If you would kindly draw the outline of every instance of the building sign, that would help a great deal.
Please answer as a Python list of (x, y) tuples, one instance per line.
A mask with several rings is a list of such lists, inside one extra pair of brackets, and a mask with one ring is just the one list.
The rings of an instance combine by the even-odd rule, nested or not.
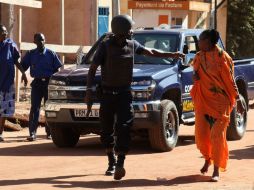
[(128, 1), (128, 8), (131, 9), (160, 9), (177, 10), (189, 10), (189, 2), (187, 1)]

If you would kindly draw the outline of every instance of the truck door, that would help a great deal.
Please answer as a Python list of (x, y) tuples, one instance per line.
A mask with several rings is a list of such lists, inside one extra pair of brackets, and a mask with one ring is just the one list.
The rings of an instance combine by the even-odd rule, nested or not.
[[(187, 117), (188, 114), (186, 113), (190, 113), (193, 112), (194, 109), (192, 101), (190, 95), (190, 91), (192, 87), (193, 83), (192, 77), (193, 73), (193, 69), (192, 66), (190, 66), (182, 70), (181, 74), (182, 86), (182, 91), (183, 109), (183, 113), (185, 113), (185, 117)], [(192, 61), (194, 57), (198, 50), (198, 46), (197, 44), (198, 40), (196, 36), (197, 35), (188, 35), (190, 36), (185, 36), (185, 38), (183, 46), (183, 51)], [(189, 118), (190, 117), (195, 115), (189, 114)]]

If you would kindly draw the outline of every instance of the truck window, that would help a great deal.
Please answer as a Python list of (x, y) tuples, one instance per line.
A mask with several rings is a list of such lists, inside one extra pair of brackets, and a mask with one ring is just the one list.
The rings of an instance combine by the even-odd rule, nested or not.
[[(178, 51), (179, 44), (180, 38), (179, 40), (179, 35), (175, 34), (170, 34), (146, 33), (136, 33), (138, 34), (134, 34), (134, 39), (147, 48), (157, 49), (166, 52), (174, 52)], [(158, 58), (145, 56), (139, 55), (135, 55), (134, 58), (134, 62), (140, 64), (171, 64), (173, 60), (172, 58)]]
[(186, 36), (185, 39), (185, 47), (189, 48), (188, 49), (188, 53), (195, 54), (197, 53), (198, 50), (199, 52), (198, 47), (198, 41), (196, 36)]

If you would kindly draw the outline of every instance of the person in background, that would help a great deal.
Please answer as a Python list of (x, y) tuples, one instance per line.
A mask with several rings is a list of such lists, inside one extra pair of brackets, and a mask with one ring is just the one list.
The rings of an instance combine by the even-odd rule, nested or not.
[[(214, 168), (211, 180), (217, 182), (219, 179), (219, 171), (225, 171), (228, 159), (228, 148), (226, 138), (226, 131), (230, 121), (230, 114), (237, 100), (240, 100), (238, 91), (234, 78), (234, 66), (231, 57), (224, 51), (216, 45), (219, 39), (219, 33), (215, 30), (206, 30), (201, 33), (198, 44), (201, 51), (196, 54), (193, 62), (194, 74), (194, 83), (191, 94), (194, 103), (195, 115), (195, 139), (197, 147), (205, 159), (204, 165), (200, 170), (202, 174), (207, 173), (209, 167), (213, 162)], [(237, 104), (237, 109), (242, 113), (244, 109), (241, 101), (240, 101)]]
[(23, 68), (22, 67), (19, 60), (20, 56), (19, 50), (18, 50), (17, 46), (12, 39), (8, 38), (7, 39), (8, 32), (5, 26), (0, 24), (0, 79), (0, 142), (4, 141), (4, 139), (2, 135), (4, 129), (4, 125), (7, 117), (13, 116), (15, 109), (15, 88), (14, 84), (15, 70), (15, 64), (19, 70), (20, 70), (22, 74), (22, 78), (21, 79), (25, 86), (27, 85), (27, 78)]
[[(29, 137), (26, 139), (29, 141), (36, 141), (36, 134), (38, 126), (39, 117), (42, 98), (44, 98), (44, 104), (48, 98), (48, 86), (49, 80), (52, 75), (58, 71), (62, 64), (58, 57), (56, 53), (50, 50), (45, 47), (45, 38), (44, 34), (40, 33), (36, 33), (34, 36), (34, 43), (36, 44), (37, 48), (27, 52), (23, 58), (21, 62), (22, 66), (26, 70), (30, 67), (30, 74), (34, 79), (31, 84), (31, 106), (29, 118)], [(47, 139), (51, 139), (50, 130), (47, 125), (45, 127)]]
[[(87, 79), (87, 88), (85, 100), (88, 106), (88, 110), (91, 109), (92, 89), (93, 82), (97, 68), (101, 65), (101, 89), (102, 95), (100, 102), (100, 120), (102, 128), (101, 141), (105, 148), (108, 158), (108, 168), (105, 175), (114, 175), (114, 180), (119, 180), (125, 176), (124, 161), (129, 150), (130, 138), (130, 129), (133, 122), (132, 101), (131, 86), (133, 70), (133, 59), (134, 53), (151, 56), (160, 57), (170, 57), (177, 58), (184, 57), (182, 53), (163, 52), (153, 49), (151, 50), (146, 48), (134, 40), (131, 40), (133, 22), (130, 16), (126, 15), (118, 15), (113, 18), (111, 24), (113, 35), (110, 36), (100, 44), (93, 61), (90, 67)], [(115, 152), (118, 156), (116, 160), (115, 156)], [(114, 136), (116, 136), (116, 140), (114, 140)]]

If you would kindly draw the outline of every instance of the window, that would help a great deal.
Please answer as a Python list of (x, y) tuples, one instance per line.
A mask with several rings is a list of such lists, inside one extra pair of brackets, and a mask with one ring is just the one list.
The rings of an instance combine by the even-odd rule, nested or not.
[(193, 53), (193, 54), (197, 53), (198, 49), (197, 41), (198, 43), (198, 41), (196, 36), (186, 36), (185, 39), (185, 47), (188, 51), (189, 53)]
[(109, 14), (109, 8), (103, 7), (99, 7), (98, 14), (100, 15), (104, 15), (108, 16)]
[(181, 18), (177, 18), (173, 17), (172, 20), (172, 25), (180, 25), (180, 27), (183, 23), (183, 19)]
[[(164, 34), (150, 33), (152, 34), (146, 33), (139, 33), (141, 34), (136, 33), (135, 35), (134, 33), (134, 39), (138, 41), (139, 43), (147, 48), (157, 49), (166, 52), (174, 52), (178, 51), (179, 47), (179, 44), (180, 40), (179, 35), (175, 34)], [(139, 55), (135, 54), (134, 58), (135, 64), (170, 64), (174, 61), (173, 60), (172, 58), (162, 58), (152, 57), (141, 55)]]
[(176, 22), (175, 20), (176, 25), (182, 25), (183, 21), (183, 19), (181, 18), (176, 18)]

